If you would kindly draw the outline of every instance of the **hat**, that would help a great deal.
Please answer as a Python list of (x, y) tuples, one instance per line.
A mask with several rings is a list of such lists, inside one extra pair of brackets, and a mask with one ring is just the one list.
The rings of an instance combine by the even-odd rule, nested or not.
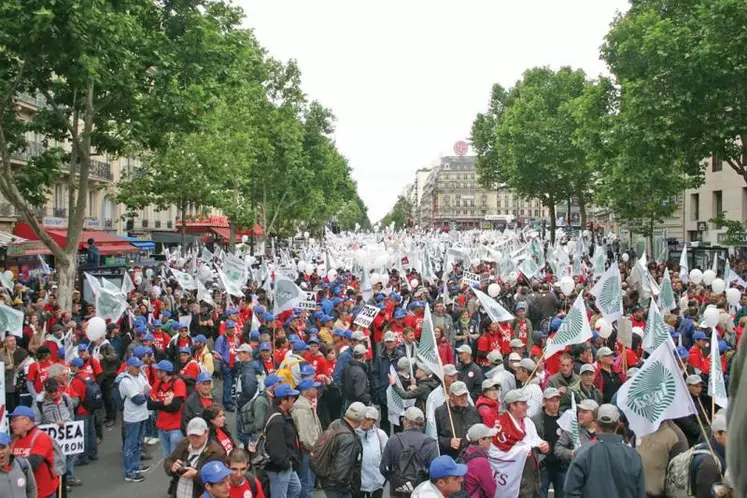
[(491, 364), (496, 365), (503, 362), (503, 357), (500, 351), (498, 350), (494, 350), (489, 353), (488, 352), (487, 358), (488, 360)]
[(363, 403), (359, 402), (353, 402), (347, 409), (344, 415), (345, 418), (358, 422), (362, 421), (365, 417), (365, 413), (367, 408)]
[(311, 389), (320, 387), (322, 383), (316, 382), (311, 378), (307, 378), (302, 380), (296, 385), (296, 389), (301, 392)]
[(601, 347), (597, 352), (597, 360), (605, 356), (611, 356), (613, 353), (611, 349), (607, 347)]
[(52, 331), (50, 332), (55, 332), (60, 331), (64, 329), (63, 325), (57, 323), (53, 325), (52, 325), (50, 330)]
[(428, 365), (425, 363), (421, 361), (416, 361), (415, 366), (416, 364), (416, 368), (430, 375), (432, 372)]
[(225, 328), (235, 328), (236, 325), (234, 321), (230, 320), (227, 320), (225, 323)]
[(365, 419), (377, 421), (379, 418), (379, 414), (378, 410), (374, 407), (370, 406), (366, 408), (364, 415)]
[(264, 380), (264, 384), (265, 388), (270, 388), (274, 386), (280, 382), (280, 378), (277, 374), (273, 373), (271, 373), (266, 376)]
[(519, 303), (515, 305), (515, 311), (525, 311), (527, 310), (527, 306), (526, 303), (522, 302)]
[(692, 375), (688, 375), (686, 379), (686, 384), (689, 385), (699, 385), (703, 383), (703, 381), (699, 374), (693, 374)]
[(252, 347), (248, 344), (243, 344), (237, 348), (235, 352), (239, 353), (243, 352), (251, 354), (253, 352)]
[(179, 354), (186, 354), (191, 355), (192, 353), (191, 348), (188, 346), (184, 346), (179, 349)]
[(393, 319), (403, 319), (406, 315), (405, 311), (401, 309), (398, 309), (394, 311), (393, 315)]
[(366, 354), (367, 350), (365, 346), (361, 344), (357, 344), (353, 349), (353, 355), (356, 356), (362, 356)]
[(459, 374), (456, 368), (453, 364), (447, 364), (443, 366), (443, 371), (444, 375), (451, 376)]
[(127, 366), (130, 367), (135, 367), (139, 368), (143, 366), (144, 363), (138, 358), (134, 356), (127, 360)]
[(555, 318), (551, 321), (550, 328), (552, 330), (557, 330), (562, 326), (563, 320), (559, 318)]
[(143, 346), (136, 346), (133, 350), (133, 355), (139, 358), (141, 358), (147, 354), (147, 349), (150, 349)]
[(580, 367), (580, 369), (579, 374), (588, 373), (586, 372), (595, 373), (595, 369), (593, 365), (589, 364), (585, 364)]
[(510, 348), (522, 348), (525, 346), (521, 339), (515, 338), (510, 341)]
[(341, 337), (345, 337), (345, 332), (344, 330), (339, 328), (335, 328), (333, 331), (333, 335), (336, 336)]
[(259, 349), (261, 351), (271, 351), (272, 349), (272, 347), (270, 343), (268, 342), (264, 342), (260, 344)]
[(498, 430), (497, 428), (490, 428), (482, 423), (478, 423), (469, 428), (467, 435), (468, 439), (472, 442), (476, 442), (482, 439), (487, 438), (491, 438), (497, 434)]
[(412, 406), (405, 410), (404, 415), (403, 413), (404, 418), (410, 421), (414, 422), (423, 423), (425, 419), (423, 412), (418, 407)]
[(689, 357), (689, 351), (683, 346), (679, 346), (677, 349), (677, 353), (681, 360), (686, 361)]
[(383, 342), (394, 342), (397, 340), (395, 332), (389, 331), (384, 334), (383, 338)]
[(525, 358), (520, 361), (519, 367), (525, 369), (530, 373), (535, 371), (536, 367), (536, 363), (532, 360), (529, 358)]
[(77, 358), (73, 358), (70, 362), (70, 366), (80, 368), (82, 368), (85, 362), (79, 357), (75, 357)]
[(577, 404), (577, 408), (586, 411), (594, 411), (598, 409), (599, 407), (598, 403), (594, 400), (590, 399), (584, 399)]
[(200, 334), (201, 335), (197, 335), (193, 340), (193, 342), (203, 344), (207, 344), (207, 339), (204, 335)]
[[(250, 340), (255, 340), (255, 341), (259, 339), (260, 334), (258, 330), (254, 330), (250, 332)], [(310, 331), (311, 333), (311, 330)]]
[(351, 336), (351, 340), (362, 341), (366, 340), (366, 336), (363, 332), (358, 330), (359, 331), (352, 332)]
[(186, 432), (187, 436), (192, 435), (203, 435), (208, 431), (208, 427), (206, 421), (200, 417), (196, 417), (191, 419), (188, 424)]
[(11, 418), (16, 417), (26, 417), (34, 421), (35, 417), (34, 411), (30, 407), (22, 406), (17, 406), (10, 415)]
[(228, 476), (232, 474), (232, 471), (227, 468), (222, 462), (213, 460), (204, 464), (200, 470), (200, 478), (204, 484), (215, 484), (224, 481)]
[(510, 353), (508, 358), (509, 362), (512, 362), (521, 361), (522, 359), (521, 355), (517, 354), (519, 353), (511, 352), (513, 353)]
[(224, 312), (224, 316), (228, 316), (232, 315), (240, 313), (238, 312), (240, 311), (236, 308), (229, 308)]
[(311, 336), (307, 341), (307, 342), (309, 345), (314, 344), (320, 344), (320, 340), (315, 336)]
[(461, 353), (472, 354), (472, 350), (470, 346), (465, 344), (462, 345), (456, 349), (457, 353)]
[(0, 446), (9, 446), (11, 443), (11, 437), (9, 434), (0, 432)]
[(174, 369), (173, 365), (170, 361), (166, 360), (162, 360), (157, 363), (157, 364), (153, 366), (154, 369), (163, 371), (167, 373), (173, 373)]
[(465, 383), (461, 381), (456, 381), (451, 384), (449, 391), (451, 395), (456, 396), (460, 396), (466, 394), (469, 392), (467, 388)]
[(491, 388), (496, 386), (500, 387), (500, 380), (496, 378), (488, 378), (490, 379), (486, 379), (482, 382), (481, 387), (482, 391), (485, 391)]
[(212, 379), (211, 375), (207, 372), (201, 372), (197, 375), (196, 382), (197, 383), (199, 383), (212, 382)]
[(274, 317), (272, 313), (266, 312), (261, 315), (261, 316), (264, 321), (269, 321), (273, 320)]
[(527, 402), (529, 398), (526, 395), (521, 389), (513, 389), (507, 393), (504, 399), (504, 402), (506, 406), (516, 402)]
[(79, 344), (77, 349), (78, 349), (79, 352), (87, 351), (89, 348), (89, 344), (87, 343), (81, 343), (83, 344)]
[(443, 455), (433, 460), (430, 465), (429, 474), (431, 479), (439, 479), (449, 477), (463, 477), (467, 472), (467, 465), (461, 464), (457, 464), (453, 458), (447, 455)]
[(311, 376), (316, 375), (316, 369), (313, 365), (309, 364), (303, 364), (305, 365), (301, 366), (300, 371), (301, 376)]
[(723, 353), (731, 349), (731, 348), (727, 341), (726, 341), (722, 339), (718, 341), (718, 343), (719, 353)]
[(297, 396), (300, 394), (299, 391), (293, 389), (290, 385), (286, 383), (282, 383), (276, 388), (274, 393), (276, 398), (281, 398), (286, 397)]
[(727, 422), (726, 417), (718, 413), (713, 419), (710, 426), (713, 433), (718, 432), (723, 432), (727, 431)]
[(50, 379), (47, 379), (44, 385), (44, 389), (47, 391), (53, 391), (59, 389), (59, 385), (56, 379), (52, 378), (48, 378)]
[(701, 331), (696, 331), (693, 335), (693, 339), (694, 341), (701, 340), (707, 340), (707, 337), (705, 333)]
[(548, 387), (543, 393), (543, 399), (550, 399), (561, 396), (561, 394), (558, 389), (557, 389), (553, 387)]
[(618, 421), (620, 416), (619, 411), (617, 407), (611, 404), (603, 404), (598, 408), (597, 417), (597, 421), (604, 423), (614, 423)]

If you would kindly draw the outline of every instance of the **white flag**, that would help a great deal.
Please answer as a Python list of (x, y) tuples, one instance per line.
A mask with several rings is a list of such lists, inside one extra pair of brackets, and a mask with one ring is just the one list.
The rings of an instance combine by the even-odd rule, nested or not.
[(596, 299), (596, 305), (605, 319), (611, 324), (617, 320), (622, 316), (623, 312), (621, 278), (617, 264), (612, 264), (601, 276), (590, 292)]
[(51, 269), (44, 259), (43, 259), (41, 255), (37, 255), (38, 259), (39, 259), (42, 270), (42, 273), (47, 274), (47, 275), (52, 273)]
[(505, 452), (499, 450), (496, 446), (492, 445), (488, 453), (488, 459), (491, 465), (496, 481), (497, 486), (496, 497), (507, 498), (517, 498), (519, 494), (522, 474), (526, 461), (527, 457), (532, 450), (530, 445), (523, 441), (520, 441), (512, 447), (509, 451)]
[(198, 279), (196, 279), (197, 289), (197, 302), (203, 301), (210, 306), (215, 307), (216, 305), (214, 301), (210, 292), (206, 288), (202, 282)]
[(3, 334), (7, 331), (18, 337), (23, 337), (23, 329), (24, 313), (6, 305), (0, 303), (0, 330)]
[(477, 296), (481, 305), (484, 307), (492, 322), (503, 322), (515, 320), (515, 317), (492, 298), (478, 289), (474, 288), (473, 291)]
[(676, 308), (677, 305), (668, 268), (665, 268), (665, 272), (662, 280), (661, 291), (659, 298), (659, 304), (661, 309), (665, 311), (670, 311)]
[(370, 301), (373, 297), (373, 288), (370, 279), (370, 274), (367, 268), (364, 266), (362, 274), (360, 289), (363, 298), (366, 303)]
[(196, 278), (195, 280), (189, 273), (180, 271), (172, 268), (171, 271), (178, 283), (183, 289), (188, 290), (197, 290)]
[(617, 394), (617, 405), (624, 413), (632, 430), (639, 438), (657, 431), (662, 421), (686, 417), (697, 413), (683, 377), (674, 357), (672, 341), (664, 341), (644, 363), (638, 372), (621, 386)]
[(83, 273), (89, 285), (94, 296), (97, 294), (102, 287), (101, 282), (97, 278), (86, 272)]
[(276, 315), (284, 311), (292, 309), (298, 306), (306, 297), (306, 292), (296, 285), (294, 281), (276, 272), (275, 279), (275, 292), (274, 311)]
[[(415, 399), (407, 400), (402, 399), (393, 388), (390, 384), (386, 391), (388, 414), (388, 418), (391, 424), (399, 426), (400, 424), (400, 418), (406, 409), (407, 408), (414, 405), (416, 401)], [(397, 385), (404, 390), (399, 378), (393, 366), (390, 364), (390, 374), (395, 376)]]
[(435, 375), (443, 382), (443, 368), (441, 361), (435, 336), (435, 331), (430, 310), (430, 306), (426, 302), (424, 317), (422, 325), (421, 337), (418, 343), (417, 352), (418, 360), (424, 363), (431, 371)]
[(445, 404), (446, 399), (443, 387), (442, 385), (431, 391), (426, 401), (425, 412), (426, 421), (425, 434), (437, 440), (437, 427), (435, 417), (435, 409)]
[(571, 395), (571, 408), (567, 410), (560, 416), (556, 422), (561, 429), (569, 433), (575, 450), (581, 447), (576, 401), (574, 391), (570, 391)]
[(243, 297), (243, 288), (247, 279), (245, 262), (241, 259), (234, 255), (226, 253), (223, 262), (222, 268), (217, 269), (219, 276), (228, 294), (234, 296)]
[(684, 285), (689, 282), (689, 273), (687, 253), (687, 248), (685, 245), (681, 254), (679, 265), (680, 265), (680, 279)]
[(645, 351), (651, 354), (664, 342), (671, 338), (670, 330), (664, 321), (654, 300), (652, 298), (650, 302), (650, 307), (646, 324), (644, 337), (642, 342), (642, 346)]
[(100, 317), (106, 320), (116, 321), (128, 309), (129, 305), (124, 295), (117, 288), (116, 292), (102, 287), (95, 296), (95, 300), (96, 316)]
[(579, 294), (574, 303), (571, 309), (563, 321), (555, 336), (547, 340), (547, 344), (545, 348), (545, 358), (549, 358), (554, 354), (565, 349), (566, 345), (578, 344), (582, 343), (592, 338), (592, 334), (583, 298), (583, 294)]
[(720, 353), (718, 345), (719, 336), (713, 327), (711, 339), (711, 360), (709, 376), (708, 395), (712, 397), (715, 403), (724, 409), (728, 409), (728, 394), (726, 390), (724, 379), (724, 375), (720, 358)]
[(136, 288), (134, 284), (127, 271), (125, 271), (123, 275), (123, 280), (121, 286), (121, 292), (126, 296), (128, 296), (130, 292), (134, 291)]

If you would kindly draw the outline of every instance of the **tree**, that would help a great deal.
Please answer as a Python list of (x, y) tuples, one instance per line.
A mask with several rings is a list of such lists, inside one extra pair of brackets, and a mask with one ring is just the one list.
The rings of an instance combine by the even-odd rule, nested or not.
[(497, 142), (496, 129), (507, 108), (513, 102), (515, 95), (510, 94), (499, 84), (494, 84), (491, 93), (491, 98), (487, 112), (478, 114), (472, 126), (471, 135), (471, 143), (477, 155), (476, 168), (478, 181), (485, 189), (497, 189), (502, 182), (501, 176), (500, 157)]
[(602, 54), (621, 89), (621, 97), (627, 107), (635, 107), (637, 118), (630, 122), (642, 130), (648, 148), (655, 148), (659, 155), (676, 155), (687, 175), (697, 177), (703, 158), (712, 157), (725, 161), (747, 182), (747, 94), (744, 90), (744, 83), (747, 79), (747, 3), (741, 0), (636, 0), (625, 14), (618, 16), (607, 35)]
[(404, 196), (400, 195), (397, 200), (391, 211), (381, 219), (381, 225), (385, 227), (393, 223), (399, 228), (410, 226), (412, 221), (411, 218), (413, 207), (412, 202)]

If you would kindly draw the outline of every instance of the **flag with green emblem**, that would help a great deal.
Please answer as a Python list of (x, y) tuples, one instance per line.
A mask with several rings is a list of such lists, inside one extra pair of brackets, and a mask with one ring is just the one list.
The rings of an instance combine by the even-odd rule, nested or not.
[(554, 336), (548, 339), (544, 354), (547, 359), (554, 354), (565, 349), (569, 345), (582, 343), (592, 338), (592, 332), (590, 327), (582, 292), (576, 299), (572, 307)]
[(430, 310), (430, 305), (426, 304), (420, 340), (418, 341), (417, 355), (418, 360), (427, 366), (433, 374), (443, 381), (443, 370), (435, 336), (435, 331)]
[(720, 352), (718, 344), (719, 335), (713, 327), (711, 341), (711, 360), (709, 376), (708, 395), (712, 397), (715, 403), (723, 409), (728, 409), (728, 394), (725, 386), (724, 375), (720, 357)]
[(601, 276), (590, 292), (596, 299), (596, 305), (602, 315), (609, 323), (613, 323), (619, 319), (623, 313), (621, 278), (618, 265), (613, 263)]
[(652, 298), (650, 302), (650, 307), (646, 324), (644, 336), (642, 343), (643, 349), (650, 354), (654, 352), (661, 344), (671, 338), (670, 330), (664, 321), (662, 316), (654, 300)]
[(669, 270), (665, 268), (665, 272), (662, 281), (661, 292), (659, 296), (659, 304), (661, 309), (665, 311), (670, 311), (677, 307), (676, 301), (669, 272)]

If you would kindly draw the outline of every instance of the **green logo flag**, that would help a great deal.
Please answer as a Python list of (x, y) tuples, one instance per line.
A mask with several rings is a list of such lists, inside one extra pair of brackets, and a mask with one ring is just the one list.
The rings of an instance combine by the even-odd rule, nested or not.
[(503, 322), (515, 320), (515, 317), (492, 298), (478, 289), (473, 289), (473, 291), (477, 296), (480, 303), (488, 314), (492, 322)]
[(172, 268), (171, 271), (174, 277), (182, 288), (186, 290), (197, 290), (197, 285), (195, 280), (189, 273), (180, 271)]
[(113, 321), (117, 321), (127, 309), (130, 306), (125, 297), (119, 290), (113, 291), (106, 288), (102, 288), (95, 295), (96, 316)]
[(574, 449), (578, 450), (581, 446), (580, 440), (580, 436), (578, 420), (576, 403), (574, 391), (571, 391), (571, 410), (574, 415), (571, 421), (571, 433)]
[(579, 344), (585, 342), (592, 338), (592, 334), (583, 298), (583, 294), (579, 294), (572, 307), (554, 337), (548, 339), (545, 349), (545, 358), (549, 358), (554, 354), (565, 349), (566, 345)]
[(661, 292), (659, 296), (659, 304), (662, 310), (667, 311), (673, 310), (677, 305), (673, 289), (669, 271), (666, 267), (662, 281)]
[[(391, 424), (399, 426), (400, 424), (400, 418), (406, 409), (407, 408), (414, 405), (416, 400), (405, 400), (389, 385), (386, 391), (386, 395), (388, 412), (388, 417)], [(393, 366), (390, 365), (390, 375), (394, 375), (396, 378), (396, 384), (404, 390), (396, 371)]]
[(439, 355), (435, 336), (435, 332), (430, 311), (430, 306), (426, 304), (421, 336), (420, 340), (418, 344), (417, 355), (418, 360), (425, 364), (437, 377), (443, 381), (443, 376), (441, 360)]
[(645, 362), (638, 372), (621, 386), (617, 394), (617, 404), (627, 418), (630, 427), (637, 436), (642, 437), (657, 431), (662, 421), (696, 415), (696, 410), (674, 357), (672, 341), (664, 341)]
[(24, 313), (6, 305), (0, 303), (0, 329), (4, 332), (8, 331), (18, 337), (23, 337), (23, 327)]
[(623, 313), (621, 278), (617, 264), (612, 264), (602, 275), (590, 292), (596, 299), (596, 305), (605, 319), (610, 323), (613, 323), (621, 317)]
[(718, 345), (718, 334), (713, 327), (711, 342), (711, 360), (709, 376), (708, 395), (712, 397), (715, 403), (723, 409), (728, 409), (728, 395), (725, 384), (723, 370), (720, 358), (720, 351)]
[(280, 274), (276, 274), (275, 279), (275, 292), (274, 309), (275, 315), (298, 306), (306, 297), (306, 293), (292, 280)]
[(669, 327), (665, 323), (659, 310), (653, 299), (650, 302), (650, 307), (646, 324), (644, 337), (642, 343), (643, 349), (650, 354), (654, 352), (661, 344), (671, 338)]

